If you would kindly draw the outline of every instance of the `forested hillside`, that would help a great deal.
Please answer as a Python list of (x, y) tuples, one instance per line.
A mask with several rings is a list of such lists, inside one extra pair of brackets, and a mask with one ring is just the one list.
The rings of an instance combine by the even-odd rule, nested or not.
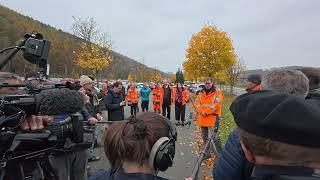
[[(52, 42), (49, 57), (50, 71), (52, 76), (59, 77), (78, 77), (83, 73), (90, 74), (85, 70), (74, 64), (74, 51), (77, 46), (82, 40), (71, 34), (62, 31), (61, 29), (57, 29), (49, 25), (45, 24), (26, 16), (21, 15), (14, 11), (0, 5), (0, 49), (7, 48), (5, 47), (16, 45), (18, 41), (22, 38), (25, 33), (39, 32), (39, 33), (43, 34), (44, 38)], [(156, 74), (163, 76), (161, 77), (167, 76), (167, 74), (146, 66), (128, 57), (122, 55), (116, 52), (112, 51), (112, 61), (109, 67), (104, 70), (100, 74), (101, 78), (118, 79), (127, 79), (130, 74), (135, 74), (134, 80), (148, 81), (152, 79), (147, 79)], [(33, 65), (29, 64), (23, 59), (21, 54), (18, 54), (6, 68), (8, 70), (21, 75), (35, 68)]]

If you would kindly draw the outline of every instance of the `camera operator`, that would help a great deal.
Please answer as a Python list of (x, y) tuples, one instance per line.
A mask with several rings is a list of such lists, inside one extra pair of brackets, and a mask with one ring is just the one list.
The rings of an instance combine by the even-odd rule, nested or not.
[[(45, 124), (51, 121), (52, 121), (52, 117), (46, 116), (27, 116), (26, 119), (20, 126), (22, 130), (28, 130), (28, 129), (32, 130), (36, 130), (43, 129)], [(0, 72), (0, 81), (1, 83), (14, 84), (21, 84), (21, 81), (18, 76), (12, 73), (8, 72)], [(1, 95), (12, 94), (18, 94), (19, 92), (19, 88), (17, 87), (0, 87), (0, 97)]]
[(89, 128), (92, 130), (94, 137), (94, 142), (88, 152), (89, 156), (88, 161), (96, 161), (100, 160), (100, 157), (96, 156), (95, 153), (94, 147), (97, 142), (98, 134), (98, 130), (96, 125), (97, 121), (102, 119), (100, 112), (98, 112), (99, 101), (97, 96), (94, 92), (94, 84), (93, 80), (89, 77), (83, 74), (80, 78), (80, 85), (82, 86), (79, 91), (87, 100), (87, 102), (85, 102), (85, 107), (88, 111), (89, 115), (89, 117), (84, 116), (84, 119), (88, 118), (88, 123), (91, 127)]
[[(49, 155), (48, 161), (52, 169), (54, 175), (57, 179), (61, 180), (65, 179), (76, 180), (87, 180), (87, 173), (86, 169), (87, 161), (87, 150), (79, 150), (81, 151), (63, 152), (54, 152)], [(21, 127), (25, 130), (29, 129), (34, 130), (43, 129), (45, 124), (46, 123), (53, 120), (53, 117), (47, 116), (30, 116), (22, 123)], [(25, 77), (27, 82), (28, 80), (32, 88), (35, 88), (43, 82), (40, 78), (40, 75), (37, 73), (28, 73)], [(59, 116), (55, 116), (55, 121), (63, 120), (65, 115), (61, 115)]]
[[(28, 115), (19, 127), (23, 130), (29, 130), (34, 131), (43, 129), (45, 124), (49, 123), (53, 118), (49, 116), (42, 116)], [(0, 82), (14, 85), (17, 84), (21, 84), (21, 82), (18, 76), (12, 73), (8, 72), (0, 72)], [(10, 95), (18, 94), (19, 90), (18, 87), (0, 87), (0, 96), (5, 95)], [(36, 175), (40, 174), (38, 172), (34, 172), (34, 177), (32, 177), (33, 179), (34, 180), (40, 179), (40, 177)], [(0, 172), (1, 177), (2, 176), (2, 172)]]
[[(237, 128), (231, 132), (225, 145), (225, 148), (221, 155), (218, 158), (218, 160), (214, 169), (213, 175), (216, 180), (221, 180), (246, 179), (251, 176), (253, 164), (247, 161), (244, 153), (242, 149), (240, 144), (239, 133), (239, 129)], [(298, 97), (305, 98), (308, 92), (308, 79), (304, 74), (299, 71), (283, 69), (275, 69), (265, 74), (262, 79), (262, 90), (270, 90), (284, 93), (293, 95)]]
[(163, 180), (164, 178), (156, 176), (158, 171), (164, 171), (171, 166), (175, 153), (175, 148), (176, 132), (170, 121), (166, 118), (152, 112), (143, 112), (134, 117), (132, 117), (128, 120), (117, 122), (111, 125), (106, 131), (104, 147), (105, 153), (111, 165), (111, 169), (107, 171), (101, 170), (88, 179), (93, 180), (121, 180), (125, 179), (136, 180), (151, 180), (158, 179)]

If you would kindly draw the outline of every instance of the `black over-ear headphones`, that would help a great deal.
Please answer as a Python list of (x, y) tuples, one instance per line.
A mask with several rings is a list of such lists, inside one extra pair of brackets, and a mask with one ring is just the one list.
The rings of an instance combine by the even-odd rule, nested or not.
[(172, 124), (170, 120), (165, 117), (162, 119), (164, 119), (169, 128), (169, 136), (167, 137), (162, 137), (156, 141), (151, 150), (149, 158), (149, 163), (150, 167), (153, 167), (154, 172), (160, 171), (164, 171), (171, 167), (172, 165), (175, 154), (175, 141), (177, 141), (177, 134), (176, 127)]

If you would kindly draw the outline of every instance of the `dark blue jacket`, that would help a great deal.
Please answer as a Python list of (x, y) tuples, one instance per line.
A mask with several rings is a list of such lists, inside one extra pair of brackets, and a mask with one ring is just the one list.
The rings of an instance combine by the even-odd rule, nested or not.
[(126, 173), (121, 170), (115, 171), (109, 170), (107, 171), (103, 170), (99, 170), (92, 176), (90, 176), (88, 180), (167, 180), (167, 179), (149, 174), (137, 173)]
[(227, 142), (226, 142), (224, 150), (219, 157), (213, 172), (213, 176), (215, 180), (245, 180), (250, 178), (252, 172), (253, 166), (246, 158), (244, 153), (241, 147), (239, 133), (237, 128), (231, 132), (231, 133), (228, 138)]
[(108, 111), (108, 121), (116, 121), (123, 120), (124, 118), (124, 110), (123, 106), (120, 106), (120, 102), (124, 101), (125, 99), (121, 93), (115, 93), (112, 89), (104, 98), (104, 102)]

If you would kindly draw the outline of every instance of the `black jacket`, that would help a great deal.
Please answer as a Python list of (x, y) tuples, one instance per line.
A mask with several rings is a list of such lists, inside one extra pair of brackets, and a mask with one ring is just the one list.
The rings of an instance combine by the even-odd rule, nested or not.
[(115, 171), (107, 170), (109, 171), (99, 170), (100, 171), (96, 172), (93, 176), (89, 177), (89, 180), (167, 180), (167, 179), (149, 174), (137, 173), (125, 173), (121, 170)]
[(319, 169), (313, 169), (301, 167), (294, 167), (274, 166), (263, 166), (259, 165), (261, 166), (255, 166), (252, 175), (252, 179), (250, 180), (320, 180), (320, 176)]
[(308, 95), (307, 95), (306, 99), (315, 99), (320, 100), (320, 89), (316, 89), (314, 90), (310, 90)]
[(124, 108), (120, 106), (120, 102), (124, 101), (124, 98), (121, 93), (116, 93), (112, 90), (109, 92), (108, 92), (107, 96), (104, 97), (104, 102), (108, 111), (108, 121), (116, 121), (123, 120), (124, 118)]
[(88, 121), (89, 117), (90, 118), (95, 116), (90, 115), (90, 114), (86, 107), (84, 106), (81, 111), (81, 113), (84, 119), (84, 121)]

